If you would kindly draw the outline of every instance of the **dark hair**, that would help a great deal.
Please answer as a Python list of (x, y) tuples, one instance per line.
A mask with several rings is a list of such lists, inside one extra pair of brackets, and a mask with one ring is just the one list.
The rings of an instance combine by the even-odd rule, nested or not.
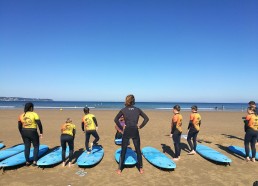
[(172, 108), (178, 111), (182, 110), (181, 109), (179, 105), (176, 105)]
[(130, 94), (131, 95), (126, 96), (125, 102), (125, 106), (131, 106), (135, 104), (135, 99), (134, 95)]
[(83, 113), (89, 113), (90, 109), (88, 107), (84, 107), (83, 111), (85, 112)]
[(30, 111), (34, 109), (34, 107), (33, 103), (29, 102), (25, 104), (24, 109), (24, 114), (25, 116), (26, 112)]
[(258, 186), (258, 181), (255, 181), (253, 184), (253, 186)]
[(31, 107), (33, 110), (34, 106), (33, 103), (29, 102), (25, 104), (24, 108), (24, 112), (26, 112), (30, 110), (31, 110)]
[(256, 105), (255, 101), (251, 101), (247, 104), (252, 105)]
[(256, 110), (255, 108), (251, 106), (252, 107), (248, 107), (247, 109), (254, 112), (255, 114)]
[(194, 105), (190, 108), (196, 111), (198, 110), (197, 106), (195, 105)]

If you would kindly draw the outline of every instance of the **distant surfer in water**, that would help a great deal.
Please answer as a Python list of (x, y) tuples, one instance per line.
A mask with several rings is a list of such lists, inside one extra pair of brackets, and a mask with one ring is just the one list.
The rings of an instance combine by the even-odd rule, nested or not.
[[(93, 147), (93, 145), (97, 145), (97, 143), (99, 140), (100, 139), (98, 134), (97, 132), (98, 128), (98, 124), (95, 116), (94, 115), (89, 113), (90, 109), (87, 107), (86, 106), (83, 110), (85, 115), (83, 116), (81, 125), (82, 129), (85, 133), (85, 146), (88, 154), (90, 154), (91, 151)], [(89, 146), (89, 142), (91, 134), (94, 138), (95, 138), (93, 142), (90, 145), (90, 149)]]
[(248, 115), (246, 117), (245, 122), (245, 134), (244, 141), (246, 156), (246, 161), (250, 161), (249, 152), (249, 145), (250, 143), (252, 154), (252, 161), (255, 162), (256, 149), (255, 144), (257, 140), (258, 136), (258, 117), (255, 111), (255, 108), (253, 107), (248, 107), (247, 110)]
[[(198, 133), (199, 133), (201, 122), (201, 117), (199, 113), (197, 112), (198, 108), (195, 105), (191, 107), (192, 112), (190, 116), (190, 119), (188, 127), (188, 131), (187, 140), (190, 147), (190, 152), (187, 154), (192, 155), (196, 154), (197, 138)], [(192, 142), (193, 140), (193, 144)]]
[(71, 163), (73, 155), (74, 147), (74, 140), (76, 131), (76, 127), (75, 126), (70, 118), (67, 118), (66, 122), (61, 127), (61, 136), (60, 138), (62, 150), (62, 164), (63, 168), (65, 165), (65, 161), (66, 147), (66, 143), (68, 144), (69, 148), (69, 153), (68, 166), (71, 167)]
[[(38, 155), (39, 151), (39, 146), (40, 144), (39, 137), (42, 138), (43, 136), (43, 129), (42, 124), (39, 117), (37, 113), (33, 112), (34, 108), (34, 107), (33, 103), (29, 102), (25, 104), (24, 109), (24, 113), (21, 114), (18, 119), (18, 128), (19, 130), (25, 146), (25, 150), (24, 152), (26, 161), (26, 165), (29, 166), (30, 164), (29, 158), (30, 152), (31, 143), (32, 143), (34, 148), (33, 155), (33, 166), (37, 166)], [(38, 127), (39, 129), (40, 134), (38, 134), (37, 129)]]
[[(132, 139), (134, 144), (135, 149), (137, 154), (138, 166), (139, 171), (141, 174), (144, 173), (143, 168), (141, 151), (140, 146), (140, 140), (139, 129), (143, 128), (147, 123), (149, 120), (148, 116), (140, 109), (134, 106), (135, 102), (135, 98), (134, 95), (128, 95), (125, 100), (125, 107), (119, 111), (114, 120), (118, 128), (119, 126), (120, 130), (123, 130), (122, 143), (121, 152), (118, 170), (117, 169), (117, 174), (121, 174), (121, 173), (123, 169), (123, 163), (124, 165), (126, 151), (129, 140)], [(125, 122), (124, 131), (120, 124), (119, 119), (120, 119), (122, 115), (123, 115)], [(140, 126), (139, 124), (138, 126), (138, 122), (140, 115), (143, 119), (143, 121)]]
[(173, 108), (173, 114), (174, 114), (172, 118), (171, 125), (171, 135), (173, 140), (175, 151), (175, 157), (172, 159), (176, 161), (180, 159), (181, 150), (180, 145), (182, 130), (182, 120), (183, 118), (180, 112), (181, 109), (179, 105), (175, 105)]

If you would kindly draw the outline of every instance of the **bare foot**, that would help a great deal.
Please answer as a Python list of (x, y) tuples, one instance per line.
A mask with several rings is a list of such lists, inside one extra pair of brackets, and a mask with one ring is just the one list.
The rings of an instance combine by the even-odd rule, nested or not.
[(122, 173), (120, 169), (116, 170), (116, 172), (118, 175), (122, 175), (120, 174)]
[(90, 149), (92, 150), (93, 147), (93, 143), (90, 144)]
[(68, 167), (72, 167), (72, 165), (70, 161), (68, 164)]
[(173, 158), (173, 161), (177, 161), (181, 158)]
[(251, 160), (250, 159), (249, 157), (245, 157), (247, 158), (245, 159), (247, 162)]
[(195, 155), (196, 153), (193, 149), (192, 151), (187, 154), (189, 155)]
[(144, 172), (143, 168), (139, 168), (141, 169), (139, 170), (140, 174), (143, 174)]
[(255, 158), (252, 158), (251, 160), (252, 162), (256, 162)]
[(63, 162), (62, 165), (62, 167), (65, 167), (65, 162)]

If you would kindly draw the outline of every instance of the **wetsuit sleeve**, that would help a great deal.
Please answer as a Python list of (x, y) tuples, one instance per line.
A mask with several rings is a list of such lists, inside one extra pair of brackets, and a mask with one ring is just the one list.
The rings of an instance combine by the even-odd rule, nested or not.
[(247, 115), (244, 121), (244, 125), (245, 123), (244, 127), (245, 133), (249, 127), (248, 128), (249, 121), (251, 118), (251, 116), (249, 115)]
[(22, 131), (22, 122), (20, 121), (18, 121), (18, 127), (20, 134)]
[(122, 126), (120, 124), (119, 119), (123, 114), (121, 110), (120, 110), (118, 114), (116, 116), (114, 120), (114, 121), (119, 129), (122, 130), (123, 130)]
[(82, 131), (84, 131), (84, 122), (82, 122), (81, 125)]
[(97, 128), (98, 126), (98, 125), (97, 121), (95, 117), (92, 118), (96, 126)]
[(73, 140), (75, 138), (76, 130), (77, 129), (73, 129)]
[(144, 119), (142, 123), (139, 127), (140, 129), (144, 127), (147, 123), (149, 120), (148, 116), (141, 110), (140, 109), (140, 114), (143, 118)]
[(40, 133), (41, 134), (43, 134), (43, 129), (42, 124), (40, 120), (35, 120), (38, 126)]
[(173, 134), (175, 132), (176, 128), (176, 123), (172, 123), (171, 134)]
[(189, 130), (191, 125), (192, 125), (192, 121), (190, 121), (188, 127)]

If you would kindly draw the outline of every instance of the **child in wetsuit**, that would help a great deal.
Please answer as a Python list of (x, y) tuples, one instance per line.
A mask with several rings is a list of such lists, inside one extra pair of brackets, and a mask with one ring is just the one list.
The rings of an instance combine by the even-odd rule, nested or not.
[[(33, 155), (33, 166), (36, 166), (37, 164), (39, 150), (40, 142), (39, 137), (42, 138), (43, 134), (43, 128), (39, 117), (37, 113), (33, 112), (34, 108), (34, 107), (33, 103), (29, 102), (25, 104), (24, 109), (24, 113), (23, 113), (19, 116), (18, 123), (18, 128), (20, 132), (22, 138), (24, 142), (25, 148), (24, 155), (25, 153), (26, 165), (30, 165), (30, 159), (29, 159), (31, 143), (32, 143), (34, 148)], [(39, 133), (38, 135), (37, 128), (39, 128)]]
[[(86, 106), (83, 110), (85, 115), (82, 117), (82, 121), (81, 126), (83, 132), (84, 130), (85, 134), (85, 147), (87, 151), (87, 152), (89, 155), (93, 147), (93, 145), (97, 145), (97, 143), (99, 140), (100, 139), (98, 134), (97, 132), (98, 128), (98, 124), (95, 116), (89, 112), (91, 110), (87, 107)], [(93, 142), (90, 145), (90, 149), (89, 146), (89, 142), (91, 134), (94, 138), (95, 138)]]
[[(197, 112), (198, 108), (195, 105), (191, 107), (192, 111), (191, 115), (190, 116), (190, 121), (188, 126), (189, 132), (188, 130), (187, 140), (190, 147), (190, 152), (187, 154), (192, 155), (196, 154), (196, 150), (197, 142), (196, 143), (198, 133), (199, 133), (201, 122), (201, 117), (199, 113)], [(193, 144), (192, 142), (193, 140)]]
[(175, 157), (172, 159), (176, 161), (180, 159), (181, 150), (180, 146), (182, 130), (182, 120), (183, 118), (180, 112), (181, 109), (179, 105), (175, 105), (173, 108), (173, 110), (174, 116), (172, 117), (171, 128), (171, 133), (175, 149)]
[(250, 161), (249, 152), (250, 152), (249, 148), (249, 144), (250, 144), (252, 153), (252, 157), (251, 159), (254, 163), (255, 161), (256, 149), (255, 144), (257, 140), (258, 136), (258, 117), (255, 111), (255, 108), (253, 107), (248, 107), (247, 111), (248, 115), (246, 116), (245, 123), (245, 129), (246, 135), (245, 133), (244, 141), (246, 156), (246, 161)]
[(68, 144), (69, 148), (69, 153), (68, 166), (71, 167), (71, 163), (74, 149), (74, 141), (76, 129), (75, 125), (73, 124), (71, 119), (69, 118), (67, 118), (66, 122), (61, 127), (61, 136), (60, 138), (62, 150), (62, 165), (64, 168), (65, 164), (65, 159), (66, 147), (66, 143)]

